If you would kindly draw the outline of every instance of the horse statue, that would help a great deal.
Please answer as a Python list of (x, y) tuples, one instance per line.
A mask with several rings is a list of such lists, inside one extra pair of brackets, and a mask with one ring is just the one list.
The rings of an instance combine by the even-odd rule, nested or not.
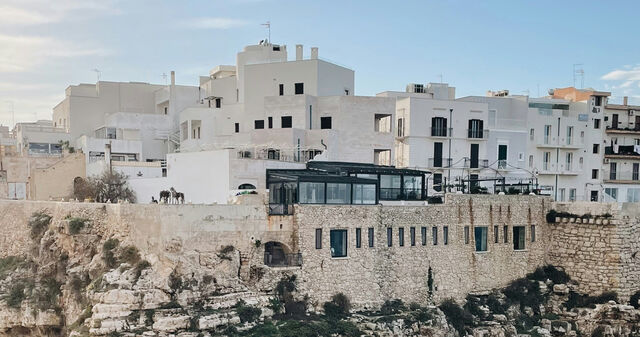
[(166, 190), (162, 190), (159, 195), (159, 202), (161, 203), (165, 203), (165, 204), (169, 203), (169, 199), (171, 195), (171, 192)]
[(171, 194), (171, 198), (172, 202), (170, 203), (183, 204), (184, 204), (184, 193), (178, 192), (172, 187), (170, 189)]

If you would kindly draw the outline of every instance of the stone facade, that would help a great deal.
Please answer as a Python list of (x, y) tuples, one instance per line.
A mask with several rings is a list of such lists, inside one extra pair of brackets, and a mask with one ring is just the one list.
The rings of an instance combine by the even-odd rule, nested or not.
[[(514, 279), (521, 277), (545, 263), (546, 242), (550, 239), (545, 216), (551, 204), (548, 198), (534, 196), (489, 196), (449, 195), (444, 204), (424, 206), (355, 206), (301, 205), (296, 207), (295, 216), (299, 229), (300, 247), (303, 256), (302, 275), (303, 285), (313, 301), (320, 304), (328, 300), (337, 292), (345, 293), (356, 305), (376, 307), (386, 300), (399, 298), (406, 302), (426, 303), (431, 299), (437, 302), (448, 297), (462, 299), (470, 292), (482, 292), (503, 286)], [(347, 257), (332, 258), (330, 236), (331, 230), (347, 230)], [(476, 251), (474, 234), (477, 227), (487, 227), (487, 251)], [(513, 226), (522, 226), (525, 230), (525, 250), (514, 250)], [(316, 229), (322, 229), (322, 248), (316, 249)], [(368, 229), (374, 230), (374, 246), (368, 247)], [(356, 228), (361, 228), (361, 248), (356, 248)], [(392, 247), (387, 246), (387, 229), (392, 228)], [(399, 228), (404, 229), (404, 246), (399, 246)], [(426, 245), (422, 244), (422, 227), (426, 227), (427, 236)], [(433, 244), (433, 227), (437, 228), (438, 242)], [(411, 245), (411, 228), (415, 228), (415, 246)], [(448, 229), (448, 243), (444, 242), (444, 227)], [(497, 226), (498, 238), (494, 240), (494, 226)], [(535, 241), (530, 235), (535, 225)], [(429, 270), (433, 281), (429, 287)], [(466, 226), (469, 238), (465, 240)]]

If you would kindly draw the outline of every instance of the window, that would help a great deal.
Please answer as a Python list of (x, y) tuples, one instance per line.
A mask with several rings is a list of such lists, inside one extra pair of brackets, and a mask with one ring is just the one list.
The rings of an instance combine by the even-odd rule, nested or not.
[(633, 163), (632, 172), (632, 180), (639, 180), (640, 176), (640, 164), (638, 163)]
[(533, 155), (529, 155), (529, 167), (533, 167), (534, 158)]
[(573, 128), (572, 126), (568, 126), (567, 129), (567, 134), (566, 143), (567, 145), (571, 145), (573, 142), (572, 137), (573, 139)]
[(599, 144), (593, 144), (593, 152), (594, 154), (598, 154), (599, 152)]
[(376, 189), (374, 184), (353, 184), (353, 204), (376, 204)]
[(431, 136), (442, 137), (446, 137), (448, 136), (447, 123), (447, 119), (443, 117), (433, 117), (432, 120)]
[(617, 178), (617, 163), (613, 162), (611, 163), (610, 164), (610, 170), (609, 179), (612, 180), (616, 180)]
[(427, 243), (427, 228), (425, 227), (421, 227), (421, 243), (424, 247)]
[(335, 258), (336, 257), (347, 257), (347, 230), (330, 230), (330, 241), (331, 257)]
[(299, 203), (304, 204), (304, 203), (317, 204), (321, 204), (325, 203), (325, 183), (303, 182), (299, 182)]
[(344, 89), (345, 95), (345, 96), (349, 96), (349, 89)]
[(292, 117), (290, 116), (282, 116), (281, 119), (281, 128), (292, 128)]
[(368, 228), (368, 246), (371, 247), (369, 248), (374, 247), (374, 229), (372, 228)]
[(302, 83), (295, 83), (295, 94), (298, 95), (304, 94), (304, 84)]
[(607, 200), (603, 200), (606, 202), (615, 201), (613, 202), (617, 201), (617, 197), (618, 189), (616, 188), (605, 188), (604, 192), (606, 196), (608, 196)]
[(387, 229), (387, 246), (390, 247), (392, 246), (392, 229), (393, 228), (389, 227)]
[(398, 230), (399, 246), (404, 246), (404, 229), (403, 227), (399, 227)]
[(268, 117), (268, 127), (269, 129), (273, 128), (273, 117)]
[(602, 97), (600, 96), (594, 96), (594, 105), (597, 106), (601, 106), (602, 104)]
[(167, 115), (168, 113), (168, 107), (164, 107), (164, 114)]
[(535, 129), (531, 128), (533, 129), (530, 129), (530, 141), (534, 141), (535, 137)]
[(257, 129), (264, 129), (264, 120), (255, 120), (254, 123), (254, 128)]
[(508, 226), (506, 225), (504, 226), (503, 227), (503, 241), (504, 243), (508, 243)]
[(331, 129), (332, 127), (332, 117), (321, 117), (320, 119), (321, 125), (321, 129)]
[(240, 125), (239, 123), (235, 123), (235, 133), (239, 133), (240, 131)]
[(315, 231), (315, 248), (317, 249), (321, 249), (322, 247), (322, 230), (321, 228), (317, 228)]
[(375, 132), (386, 133), (391, 133), (392, 129), (392, 117), (394, 117), (390, 114), (375, 114), (374, 117), (374, 130)]
[(443, 229), (443, 244), (446, 245), (448, 244), (448, 226), (444, 226)]
[(442, 174), (440, 173), (437, 173), (433, 174), (433, 189), (438, 192), (441, 192), (442, 190)]
[(473, 119), (472, 119), (468, 121), (468, 138), (483, 138), (484, 134), (483, 133), (483, 120)]
[(284, 84), (279, 84), (279, 96), (283, 96), (284, 94)]
[(313, 120), (312, 109), (312, 105), (309, 105), (309, 129), (313, 129)]
[(469, 244), (470, 238), (470, 230), (469, 226), (465, 226), (464, 229), (464, 240), (465, 244)]
[(215, 98), (215, 108), (221, 108), (221, 98)]
[(562, 201), (561, 202), (565, 201), (565, 190), (567, 189), (563, 188), (560, 188), (559, 191), (560, 195), (558, 199), (558, 201)]
[(499, 243), (499, 231), (498, 226), (494, 226), (494, 243)]
[(543, 155), (543, 170), (549, 170), (549, 164), (551, 157), (551, 153), (549, 152), (544, 152)]
[(531, 242), (535, 242), (536, 240), (536, 230), (535, 232), (536, 227), (535, 225), (531, 225), (530, 229), (531, 231)]
[(326, 190), (326, 204), (351, 204), (351, 184), (343, 183), (327, 183)]
[(404, 119), (402, 118), (398, 118), (397, 123), (397, 136), (400, 137), (404, 137)]
[(600, 129), (600, 124), (601, 120), (599, 119), (594, 119), (594, 129)]
[(486, 227), (474, 227), (475, 250), (476, 251), (487, 251), (487, 234), (488, 228)]
[(356, 228), (356, 233), (355, 231), (356, 237), (356, 248), (361, 248), (361, 228)]
[(416, 232), (415, 227), (410, 227), (410, 244), (411, 246), (415, 246), (416, 244)]
[(432, 235), (433, 245), (437, 245), (438, 243), (438, 230), (436, 226), (433, 226), (432, 229)]
[(514, 226), (513, 229), (513, 244), (514, 250), (524, 250), (525, 248), (525, 227), (523, 226)]
[(551, 125), (545, 125), (544, 128), (544, 144), (548, 144), (550, 143), (551, 135)]
[(569, 152), (567, 153), (566, 154), (566, 171), (571, 171), (572, 167), (573, 157), (573, 153)]
[(576, 190), (575, 188), (571, 188), (570, 190), (569, 188), (569, 201), (576, 201)]
[(592, 179), (598, 179), (598, 174), (599, 170), (597, 169), (592, 169)]

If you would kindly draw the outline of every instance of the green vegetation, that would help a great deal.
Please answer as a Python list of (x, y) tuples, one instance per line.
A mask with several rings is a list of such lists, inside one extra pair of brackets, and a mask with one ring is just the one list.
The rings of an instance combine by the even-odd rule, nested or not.
[(440, 304), (439, 309), (444, 313), (446, 317), (448, 322), (456, 329), (461, 336), (466, 335), (466, 331), (465, 326), (471, 325), (473, 322), (473, 318), (472, 314), (468, 311), (459, 306), (453, 299), (448, 299)]
[(34, 241), (38, 241), (42, 236), (47, 229), (51, 222), (52, 217), (43, 210), (39, 211), (33, 213), (30, 218), (28, 222), (31, 232), (31, 237)]
[(86, 227), (86, 225), (89, 221), (88, 219), (84, 218), (79, 218), (73, 217), (69, 219), (69, 232), (71, 235), (75, 235), (79, 233), (82, 229)]
[(30, 266), (31, 262), (22, 257), (16, 256), (8, 256), (4, 258), (0, 258), (0, 280), (4, 280), (9, 274), (21, 268), (25, 268)]
[(22, 301), (26, 298), (25, 291), (25, 286), (23, 282), (16, 282), (10, 286), (8, 293), (3, 297), (8, 307), (15, 308), (20, 308)]
[(548, 279), (552, 281), (555, 284), (563, 284), (568, 282), (571, 280), (568, 274), (562, 270), (559, 269), (554, 266), (550, 265), (545, 265), (545, 266), (537, 268), (534, 272), (527, 275), (527, 278), (531, 280), (543, 281), (544, 282)]
[(123, 248), (120, 253), (119, 258), (119, 262), (122, 263), (129, 263), (127, 264), (133, 265), (137, 264), (141, 259), (138, 249), (134, 246), (129, 245)]
[(61, 285), (56, 279), (52, 278), (46, 278), (41, 281), (39, 287), (36, 292), (35, 297), (35, 301), (37, 309), (43, 310), (54, 309), (59, 310), (58, 302), (58, 298), (61, 293)]
[(235, 309), (242, 323), (251, 323), (257, 321), (262, 313), (262, 309), (255, 307), (246, 305), (246, 301), (240, 300), (236, 303)]
[(103, 258), (105, 265), (109, 268), (115, 268), (118, 262), (116, 257), (114, 251), (119, 245), (119, 240), (114, 238), (110, 238), (104, 242), (103, 247)]
[(230, 254), (235, 250), (234, 246), (230, 245), (228, 245), (222, 247), (217, 255), (219, 258), (230, 261), (232, 260), (232, 257), (228, 254)]
[(402, 300), (398, 299), (393, 299), (395, 300), (388, 300), (384, 302), (380, 309), (380, 313), (384, 315), (392, 315), (397, 314), (401, 312), (406, 309), (406, 308)]
[(324, 310), (326, 316), (334, 318), (343, 318), (349, 315), (349, 313), (351, 306), (350, 301), (348, 297), (342, 293), (336, 293), (332, 298), (331, 302), (325, 302), (323, 306)]
[(612, 301), (619, 302), (618, 295), (616, 292), (603, 292), (602, 294), (595, 296), (584, 295), (571, 291), (568, 299), (565, 303), (565, 307), (569, 310), (580, 307), (584, 307), (595, 308), (597, 304), (603, 304)]

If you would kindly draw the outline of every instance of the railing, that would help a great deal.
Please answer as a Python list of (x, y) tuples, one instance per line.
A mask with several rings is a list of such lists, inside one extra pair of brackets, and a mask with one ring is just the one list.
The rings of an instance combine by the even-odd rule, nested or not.
[(606, 181), (611, 181), (632, 182), (640, 184), (640, 172), (628, 171), (630, 170), (623, 171), (619, 171), (603, 170), (603, 174), (602, 178)]
[(281, 267), (298, 266), (302, 265), (302, 253), (280, 254), (273, 254), (265, 251), (264, 258), (264, 264), (271, 267)]
[(633, 133), (640, 132), (640, 124), (638, 125), (634, 125), (634, 127), (633, 128), (629, 127), (617, 127), (607, 126), (606, 129), (607, 132), (611, 132), (615, 133), (616, 131), (621, 132), (626, 132)]
[(446, 168), (451, 166), (452, 160), (453, 159), (447, 158), (429, 158), (428, 161), (428, 167), (431, 168), (441, 167)]
[(489, 167), (489, 163), (488, 159), (479, 159), (477, 160), (477, 164), (471, 162), (473, 161), (469, 158), (465, 158), (463, 165), (464, 168), (469, 168), (473, 169), (480, 168), (487, 168)]
[(489, 130), (487, 129), (467, 129), (467, 138), (476, 139), (488, 139), (489, 135)]
[(609, 146), (605, 147), (605, 155), (614, 155), (635, 156), (640, 156), (640, 154), (636, 151), (636, 147), (633, 145), (620, 145), (616, 147), (612, 146)]
[(507, 169), (508, 163), (507, 165), (507, 160), (499, 160), (498, 159), (497, 164), (499, 170), (503, 170)]
[(276, 149), (264, 149), (260, 150), (239, 150), (237, 153), (237, 158), (250, 159), (256, 159), (275, 160), (289, 162), (306, 162), (312, 159), (316, 156), (322, 153), (322, 151), (310, 149), (306, 150), (299, 150), (287, 151)]
[(452, 128), (436, 127), (431, 127), (431, 136), (434, 137), (450, 137), (452, 133)]
[(427, 195), (419, 188), (379, 188), (379, 198), (382, 200), (423, 200), (423, 195)]
[(292, 204), (269, 204), (269, 215), (293, 215), (294, 212), (294, 208)]

